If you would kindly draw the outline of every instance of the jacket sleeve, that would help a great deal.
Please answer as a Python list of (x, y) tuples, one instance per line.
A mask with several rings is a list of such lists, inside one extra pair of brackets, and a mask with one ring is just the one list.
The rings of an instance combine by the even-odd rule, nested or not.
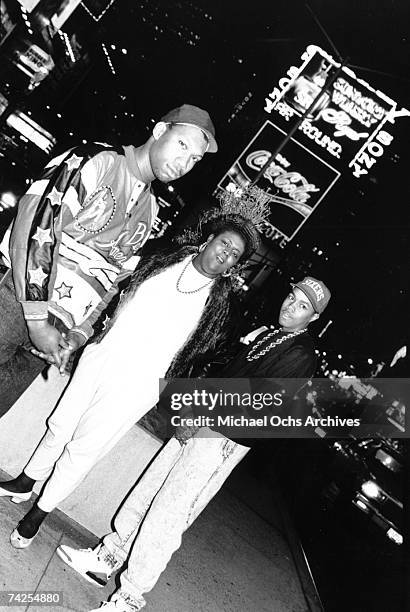
[[(10, 239), (10, 255), (17, 300), (21, 303), (26, 320), (46, 319), (48, 315), (48, 302), (52, 294), (55, 275), (55, 256), (58, 252), (62, 229), (62, 200), (69, 187), (73, 186), (81, 192), (80, 173), (85, 164), (102, 149), (90, 146), (86, 149), (73, 149), (52, 160), (46, 167), (42, 174), (30, 187), (20, 200), (17, 214)], [(85, 195), (79, 192), (79, 199)]]

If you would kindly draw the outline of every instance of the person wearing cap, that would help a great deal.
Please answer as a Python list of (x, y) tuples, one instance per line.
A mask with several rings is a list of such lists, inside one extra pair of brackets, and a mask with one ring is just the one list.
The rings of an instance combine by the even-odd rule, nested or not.
[[(115, 531), (105, 536), (103, 542), (93, 549), (78, 549), (65, 545), (58, 546), (57, 553), (60, 558), (88, 581), (97, 586), (105, 586), (113, 573), (128, 563), (127, 569), (120, 574), (120, 586), (102, 606), (103, 610), (115, 612), (137, 612), (147, 604), (143, 595), (154, 587), (172, 554), (181, 544), (183, 534), (193, 523), (220, 489), (230, 474), (250, 450), (249, 446), (228, 438), (214, 429), (182, 426), (177, 428), (175, 436), (164, 446), (121, 506), (114, 520)], [(323, 312), (330, 298), (330, 292), (322, 281), (308, 277), (294, 285), (281, 306), (278, 332), (267, 330), (229, 364), (219, 377), (262, 377), (299, 378), (312, 376), (317, 363), (312, 340), (307, 332), (307, 326)]]
[(308, 332), (308, 325), (318, 319), (328, 305), (331, 295), (329, 290), (323, 282), (312, 277), (306, 277), (299, 282), (291, 284), (291, 291), (284, 300), (280, 308), (277, 326), (273, 330), (265, 326), (247, 335), (243, 340), (245, 346), (230, 362), (219, 376), (226, 378), (252, 377), (277, 378), (297, 378), (310, 377), (314, 374), (316, 367), (316, 358), (314, 341)]
[(50, 161), (41, 175), (21, 198), (13, 228), (7, 231), (0, 248), (0, 306), (2, 313), (0, 324), (0, 416), (5, 414), (45, 366), (45, 361), (55, 364), (63, 375), (70, 356), (94, 335), (93, 326), (118, 290), (118, 285), (132, 273), (139, 259), (137, 254), (148, 238), (157, 214), (156, 201), (150, 190), (150, 184), (155, 178), (166, 184), (186, 175), (207, 153), (217, 152), (214, 127), (208, 112), (196, 106), (185, 104), (166, 114), (154, 127), (148, 140), (140, 146), (114, 147), (100, 143), (88, 144), (74, 148)]

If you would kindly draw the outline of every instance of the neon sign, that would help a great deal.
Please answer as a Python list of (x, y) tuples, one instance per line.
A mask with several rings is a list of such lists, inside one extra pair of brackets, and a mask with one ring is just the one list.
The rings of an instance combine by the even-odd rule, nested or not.
[[(383, 154), (395, 137), (389, 132), (397, 117), (410, 116), (408, 109), (398, 110), (396, 102), (361, 79), (349, 68), (343, 67), (341, 73), (326, 92), (322, 95), (299, 127), (295, 140), (318, 147), (342, 169), (348, 166), (356, 179), (364, 176)], [(318, 46), (310, 45), (302, 55), (302, 63), (300, 67), (291, 66), (265, 99), (264, 110), (270, 114), (274, 113), (282, 127), (288, 130), (292, 122), (300, 118), (322, 91), (331, 71), (341, 65)]]
[[(306, 147), (292, 138), (287, 144), (282, 154), (278, 154), (266, 169), (263, 175), (258, 181), (258, 186), (270, 195), (271, 214), (263, 226), (261, 231), (265, 236), (283, 247), (294, 237), (340, 176), (340, 172)], [(232, 191), (247, 187), (256, 177), (286, 133), (270, 121), (266, 121), (254, 136), (218, 184), (217, 189)]]

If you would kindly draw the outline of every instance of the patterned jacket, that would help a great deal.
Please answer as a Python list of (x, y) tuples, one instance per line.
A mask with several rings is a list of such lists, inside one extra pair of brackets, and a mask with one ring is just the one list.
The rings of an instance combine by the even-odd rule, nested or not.
[(148, 238), (157, 213), (156, 202), (149, 185), (142, 182), (135, 156), (135, 148), (131, 146), (117, 148), (96, 143), (71, 149), (50, 162), (39, 179), (35, 181), (21, 199), (9, 242), (9, 253), (17, 299), (21, 302), (26, 320), (45, 319), (50, 314), (57, 316), (68, 329), (74, 329), (87, 338), (93, 335), (93, 325), (110, 300), (118, 292), (118, 283), (133, 271), (138, 261), (137, 252)]

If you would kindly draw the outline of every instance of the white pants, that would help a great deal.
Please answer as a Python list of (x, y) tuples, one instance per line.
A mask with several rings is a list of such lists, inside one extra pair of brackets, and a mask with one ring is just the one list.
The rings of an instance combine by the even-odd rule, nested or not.
[(134, 378), (121, 379), (121, 371), (107, 367), (107, 351), (99, 344), (93, 344), (86, 349), (79, 363), (72, 380), (48, 422), (48, 429), (24, 470), (27, 476), (36, 480), (49, 480), (38, 500), (38, 507), (49, 513), (76, 488), (91, 469), (145, 413), (156, 404), (158, 397), (158, 379), (138, 381), (138, 370)]
[(125, 501), (114, 521), (115, 531), (105, 536), (102, 552), (116, 570), (128, 559), (127, 569), (121, 574), (119, 594), (138, 611), (146, 604), (142, 594), (152, 589), (175, 551), (179, 548), (184, 531), (189, 527), (221, 487), (228, 476), (250, 449), (230, 440), (207, 430), (212, 437), (203, 437), (207, 432), (203, 429), (183, 446), (173, 437), (163, 448)]

